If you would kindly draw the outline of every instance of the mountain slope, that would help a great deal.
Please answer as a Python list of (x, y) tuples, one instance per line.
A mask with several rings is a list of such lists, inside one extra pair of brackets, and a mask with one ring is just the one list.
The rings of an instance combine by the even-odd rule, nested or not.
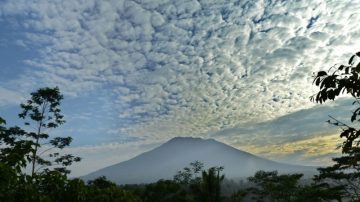
[(177, 171), (181, 170), (191, 162), (198, 160), (204, 163), (205, 167), (218, 166), (224, 166), (224, 172), (227, 178), (234, 178), (247, 177), (252, 175), (258, 170), (277, 170), (280, 172), (296, 172), (315, 173), (315, 168), (313, 167), (291, 165), (279, 163), (262, 158), (256, 156), (211, 139), (204, 140), (200, 138), (182, 137), (177, 137), (150, 151), (137, 156), (132, 159), (99, 170), (82, 177), (86, 180), (93, 179), (100, 176), (104, 176), (113, 181), (120, 184), (133, 184), (154, 182), (160, 179), (170, 179), (175, 175)]

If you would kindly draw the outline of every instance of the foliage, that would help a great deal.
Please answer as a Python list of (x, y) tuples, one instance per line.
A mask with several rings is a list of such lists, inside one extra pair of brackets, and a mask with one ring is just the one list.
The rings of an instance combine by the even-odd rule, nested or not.
[(225, 175), (221, 175), (220, 172), (225, 168), (221, 167), (211, 167), (206, 171), (202, 171), (202, 176), (200, 188), (201, 197), (201, 201), (206, 202), (219, 202), (221, 199), (221, 184), (224, 179)]
[(310, 183), (301, 183), (300, 179), (302, 178), (303, 174), (296, 173), (294, 174), (283, 174), (279, 175), (277, 171), (265, 172), (267, 171), (257, 171), (254, 176), (248, 178), (249, 182), (253, 183), (254, 186), (245, 190), (240, 190), (240, 197), (245, 198), (248, 194), (254, 201), (266, 201), (289, 202), (318, 201), (332, 201), (334, 200), (341, 201), (341, 190), (331, 187), (325, 183), (318, 183), (314, 182)]
[[(0, 165), (1, 177), (0, 186), (1, 192), (0, 197), (1, 201), (40, 201), (67, 201), (62, 199), (66, 196), (65, 186), (69, 182), (66, 175), (70, 172), (65, 168), (75, 161), (79, 161), (80, 157), (75, 157), (69, 154), (65, 155), (61, 155), (57, 152), (49, 154), (46, 158), (41, 156), (53, 148), (62, 149), (71, 144), (71, 137), (56, 137), (45, 142), (49, 137), (45, 130), (55, 128), (64, 123), (65, 121), (60, 109), (60, 102), (63, 98), (57, 87), (55, 88), (42, 88), (31, 94), (31, 98), (25, 104), (21, 104), (22, 111), (19, 115), (20, 118), (25, 120), (25, 126), (29, 128), (35, 126), (34, 130), (25, 130), (17, 126), (6, 128), (6, 121), (0, 117)], [(24, 172), (26, 167), (30, 164), (31, 170), (31, 176)], [(46, 145), (46, 148), (40, 152), (40, 149)], [(49, 168), (53, 165), (59, 166), (51, 169)], [(35, 169), (37, 165), (41, 165), (36, 170)]]
[(319, 182), (323, 182), (327, 184), (331, 189), (336, 190), (340, 193), (342, 197), (350, 198), (355, 201), (360, 200), (360, 194), (358, 190), (360, 189), (360, 167), (359, 163), (360, 153), (360, 148), (356, 147), (351, 149), (347, 154), (336, 158), (332, 158), (335, 164), (324, 168), (319, 168), (319, 175), (315, 176), (315, 180)]
[[(345, 93), (351, 96), (355, 99), (354, 104), (360, 105), (360, 82), (359, 76), (360, 72), (360, 61), (355, 67), (355, 58), (360, 56), (360, 52), (358, 52), (349, 59), (348, 65), (344, 65), (334, 66), (330, 68), (328, 72), (324, 71), (319, 71), (315, 77), (314, 75), (314, 84), (319, 87), (319, 92), (309, 98), (318, 103), (322, 103), (328, 100), (333, 100), (337, 97), (344, 93)], [(342, 146), (343, 152), (345, 153), (349, 152), (352, 148), (354, 143), (358, 146), (359, 141), (358, 140), (360, 133), (359, 129), (357, 129), (337, 120), (330, 116), (332, 120), (328, 120), (329, 123), (338, 126), (343, 130), (339, 137), (346, 138)], [(359, 114), (360, 116), (360, 106), (352, 112), (351, 118), (351, 122), (360, 121)]]
[[(31, 154), (32, 156), (30, 160), (32, 165), (32, 176), (34, 176), (35, 172), (45, 167), (48, 167), (56, 165), (61, 167), (57, 167), (54, 169), (64, 173), (69, 173), (69, 171), (65, 169), (65, 167), (71, 165), (73, 161), (80, 161), (80, 157), (75, 157), (71, 155), (61, 155), (57, 152), (49, 154), (46, 159), (41, 156), (43, 154), (47, 151), (49, 151), (54, 148), (62, 149), (70, 144), (73, 138), (69, 137), (56, 137), (41, 144), (41, 140), (46, 140), (50, 137), (44, 130), (49, 129), (56, 128), (65, 122), (64, 117), (61, 113), (60, 104), (63, 96), (60, 92), (58, 87), (54, 88), (42, 88), (35, 92), (31, 93), (31, 98), (24, 104), (20, 105), (23, 111), (19, 115), (19, 117), (25, 120), (25, 124), (30, 126), (32, 122), (35, 127), (36, 131), (27, 133), (27, 136), (32, 139), (33, 148)], [(39, 152), (40, 147), (45, 145), (51, 145), (51, 147), (40, 153)], [(36, 171), (36, 164), (41, 166)], [(55, 160), (47, 160), (52, 157)]]
[(156, 201), (161, 202), (165, 202), (169, 201), (174, 202), (195, 202), (192, 195), (180, 184), (174, 181), (170, 180), (159, 180), (158, 182), (147, 185), (146, 184), (145, 190), (142, 196), (142, 200), (145, 202), (151, 202)]
[(175, 182), (186, 185), (187, 184), (191, 184), (198, 183), (200, 179), (199, 174), (202, 170), (204, 166), (205, 165), (201, 162), (199, 161), (195, 161), (190, 163), (191, 168), (187, 167), (183, 168), (183, 170), (182, 171), (178, 171), (174, 178), (173, 178)]
[(249, 177), (248, 180), (257, 185), (249, 190), (256, 196), (257, 200), (264, 199), (268, 198), (268, 199), (272, 200), (276, 199), (278, 201), (293, 201), (296, 197), (297, 191), (298, 193), (299, 179), (304, 175), (300, 174), (288, 174), (278, 175), (277, 171), (268, 172), (264, 171), (257, 171), (253, 177)]
[[(3, 128), (0, 138), (0, 143), (4, 146), (0, 150), (1, 154), (0, 161), (14, 168), (19, 172), (21, 168), (25, 168), (30, 162), (31, 170), (31, 176), (34, 178), (37, 172), (48, 172), (52, 170), (56, 170), (67, 175), (70, 171), (65, 168), (73, 163), (71, 162), (77, 162), (81, 159), (70, 154), (62, 155), (58, 152), (50, 153), (46, 153), (54, 149), (62, 149), (70, 145), (72, 138), (70, 137), (56, 137), (49, 140), (49, 134), (46, 133), (46, 130), (56, 128), (65, 122), (61, 113), (60, 103), (63, 98), (58, 88), (55, 88), (42, 88), (35, 92), (31, 93), (31, 99), (27, 100), (25, 104), (21, 104), (22, 111), (18, 116), (25, 121), (25, 126), (30, 127), (34, 129), (26, 131), (17, 126), (13, 127), (7, 129)], [(2, 119), (1, 123), (5, 123)], [(43, 155), (48, 154), (46, 157)]]
[(319, 71), (314, 79), (314, 84), (319, 87), (319, 92), (310, 98), (311, 100), (320, 103), (330, 100), (334, 100), (339, 96), (344, 93), (351, 96), (354, 100), (353, 105), (357, 105), (357, 108), (352, 112), (350, 120), (352, 124), (347, 124), (338, 120), (331, 116), (328, 116), (332, 119), (327, 121), (328, 123), (340, 127), (342, 131), (339, 138), (345, 138), (342, 147), (343, 155), (332, 160), (336, 163), (331, 166), (319, 169), (319, 175), (315, 177), (315, 181), (326, 183), (331, 189), (338, 190), (345, 197), (354, 200), (360, 200), (360, 193), (358, 193), (360, 186), (360, 168), (359, 164), (360, 160), (360, 153), (359, 140), (360, 130), (351, 125), (360, 121), (360, 80), (359, 76), (360, 72), (360, 61), (356, 65), (356, 60), (359, 60), (360, 52), (358, 52), (350, 58), (347, 65), (342, 65), (334, 66), (328, 71)]
[(220, 174), (224, 167), (212, 167), (207, 170), (203, 170), (204, 164), (199, 161), (195, 161), (190, 163), (190, 167), (185, 167), (182, 171), (178, 171), (174, 177), (174, 181), (182, 186), (187, 192), (191, 193), (193, 200), (197, 201), (212, 202), (217, 202), (221, 200), (221, 184), (225, 176)]
[(298, 187), (297, 195), (294, 201), (298, 202), (309, 201), (337, 201), (341, 202), (343, 194), (342, 193), (342, 189), (339, 187), (333, 187), (326, 183), (322, 183), (312, 182), (313, 183), (309, 184)]
[(95, 202), (120, 202), (124, 201), (131, 202), (140, 202), (140, 199), (134, 195), (133, 194), (133, 193), (123, 189), (119, 187), (114, 183), (108, 180), (104, 177), (100, 177), (96, 179), (88, 182), (87, 190), (85, 198), (86, 200), (84, 201)]
[[(1, 129), (0, 134), (0, 143), (2, 146), (0, 149), (0, 162), (15, 169), (18, 172), (20, 172), (22, 168), (26, 167), (27, 161), (31, 159), (30, 155), (32, 148), (32, 143), (25, 139), (21, 139), (18, 137), (24, 137), (27, 133), (19, 127), (14, 127), (8, 128), (0, 125)], [(6, 123), (2, 118), (2, 124)]]
[(15, 196), (16, 192), (15, 191), (17, 180), (17, 176), (15, 170), (14, 170), (6, 164), (0, 163), (0, 201), (6, 201), (4, 200), (14, 201)]

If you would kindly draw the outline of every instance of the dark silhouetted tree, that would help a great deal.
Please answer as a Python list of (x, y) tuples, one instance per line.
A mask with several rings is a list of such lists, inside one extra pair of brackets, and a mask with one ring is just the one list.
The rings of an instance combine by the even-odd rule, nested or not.
[(201, 198), (203, 202), (220, 202), (221, 198), (221, 184), (224, 179), (225, 175), (221, 175), (220, 173), (223, 169), (223, 167), (211, 167), (206, 171), (202, 171), (201, 186), (200, 185), (201, 194)]
[[(22, 111), (19, 115), (20, 118), (25, 120), (25, 127), (30, 129), (25, 130), (17, 126), (9, 128), (5, 127), (6, 121), (0, 117), (0, 155), (1, 183), (0, 187), (7, 187), (8, 191), (1, 191), (4, 195), (0, 195), (1, 202), (3, 197), (8, 201), (65, 201), (61, 198), (65, 196), (67, 180), (66, 174), (71, 172), (65, 168), (81, 158), (69, 154), (61, 155), (58, 151), (70, 145), (72, 137), (61, 137), (49, 138), (48, 130), (56, 128), (65, 122), (61, 113), (60, 106), (60, 102), (63, 98), (57, 87), (55, 88), (42, 88), (31, 94), (31, 99), (27, 100), (25, 104), (21, 104)], [(26, 166), (30, 166), (31, 173), (29, 176), (25, 171)], [(58, 149), (56, 152), (50, 153), (51, 149)]]
[(224, 179), (224, 175), (220, 174), (224, 167), (212, 167), (207, 170), (203, 170), (204, 164), (199, 161), (195, 161), (190, 163), (190, 167), (185, 167), (182, 171), (178, 171), (174, 178), (174, 182), (180, 184), (183, 189), (191, 195), (195, 201), (217, 202), (221, 200), (221, 184)]
[(16, 172), (21, 172), (22, 168), (26, 167), (27, 162), (30, 158), (30, 154), (32, 149), (32, 142), (26, 139), (26, 132), (20, 128), (16, 127), (6, 128), (5, 125), (6, 124), (5, 120), (1, 118), (0, 121), (0, 145), (3, 147), (0, 147), (0, 162), (16, 170)]
[[(360, 58), (360, 51), (350, 58), (348, 65), (343, 65), (335, 66), (331, 67), (328, 71), (319, 71), (314, 77), (314, 84), (319, 87), (319, 92), (309, 98), (316, 103), (323, 103), (329, 100), (333, 100), (340, 95), (344, 93), (349, 95), (354, 98), (353, 106), (354, 104), (360, 105), (360, 62), (355, 65), (356, 58)], [(341, 138), (345, 138), (342, 147), (342, 151), (345, 153), (351, 153), (355, 142), (355, 146), (358, 146), (359, 142), (359, 137), (360, 133), (359, 129), (350, 126), (330, 116), (331, 120), (328, 120), (329, 123), (339, 127), (342, 129), (342, 133), (340, 135)], [(351, 118), (351, 122), (359, 122), (360, 120), (358, 116), (360, 115), (360, 106), (352, 112)]]
[(87, 196), (88, 194), (87, 187), (84, 181), (80, 179), (76, 178), (74, 179), (68, 180), (67, 184), (65, 186), (64, 201), (83, 202), (87, 202)]
[(245, 190), (240, 190), (240, 193), (243, 198), (251, 199), (254, 201), (266, 201), (289, 202), (318, 201), (341, 201), (342, 192), (337, 188), (332, 187), (325, 183), (301, 183), (300, 181), (303, 174), (283, 174), (279, 175), (276, 171), (266, 172), (268, 171), (257, 171), (254, 176), (248, 178), (249, 182), (253, 183), (253, 186)]
[(354, 100), (352, 105), (357, 105), (357, 108), (352, 112), (350, 120), (352, 124), (348, 124), (337, 119), (331, 116), (327, 122), (340, 128), (342, 130), (339, 138), (346, 138), (341, 146), (343, 155), (332, 160), (336, 163), (334, 165), (324, 168), (319, 169), (319, 175), (315, 177), (315, 181), (321, 181), (328, 184), (332, 189), (343, 190), (344, 192), (344, 196), (353, 200), (360, 200), (360, 173), (360, 152), (359, 141), (360, 129), (353, 126), (360, 121), (360, 64), (359, 60), (360, 56), (360, 52), (358, 52), (354, 55), (352, 55), (346, 65), (336, 65), (332, 67), (327, 71), (319, 71), (314, 77), (314, 84), (319, 87), (319, 92), (312, 96), (311, 100), (318, 103), (323, 103), (329, 100), (334, 100), (342, 94), (350, 95)]
[(88, 190), (86, 196), (86, 200), (84, 201), (91, 202), (140, 202), (140, 199), (131, 192), (130, 192), (119, 187), (114, 183), (106, 179), (106, 177), (99, 177), (99, 178), (92, 180), (88, 182)]
[(253, 177), (249, 177), (248, 180), (256, 185), (255, 187), (249, 190), (256, 196), (255, 198), (258, 202), (266, 199), (270, 201), (294, 201), (296, 198), (298, 190), (299, 192), (298, 186), (299, 180), (304, 174), (290, 174), (278, 175), (277, 171), (268, 172), (264, 171), (257, 171)]
[[(16, 192), (15, 189), (17, 181), (17, 175), (16, 170), (13, 169), (7, 162), (4, 158), (0, 158), (0, 201), (14, 201)], [(0, 117), (0, 145), (3, 145), (3, 138), (5, 137), (6, 131), (7, 130), (5, 126), (6, 122), (3, 118)]]
[[(80, 161), (80, 158), (69, 154), (65, 155), (61, 155), (57, 152), (51, 153), (46, 153), (55, 148), (58, 149), (62, 149), (70, 144), (73, 138), (69, 137), (56, 137), (49, 140), (49, 135), (47, 130), (56, 128), (64, 123), (65, 123), (64, 117), (61, 113), (60, 104), (63, 96), (60, 92), (58, 87), (53, 88), (42, 88), (31, 94), (31, 98), (21, 105), (22, 111), (19, 115), (19, 117), (25, 120), (25, 125), (33, 128), (33, 130), (17, 136), (26, 136), (26, 138), (31, 145), (30, 156), (25, 156), (31, 165), (31, 176), (34, 177), (35, 173), (42, 170), (48, 171), (51, 166), (58, 166), (53, 169), (65, 174), (70, 172), (65, 168), (75, 162)], [(40, 151), (40, 147), (45, 147), (44, 150)], [(44, 157), (45, 153), (48, 157)], [(18, 135), (14, 133), (13, 135)]]
[(156, 201), (161, 202), (165, 202), (169, 201), (174, 202), (195, 202), (195, 201), (191, 193), (186, 190), (182, 184), (180, 184), (174, 181), (170, 180), (159, 180), (158, 182), (149, 184), (145, 186), (145, 189), (143, 194), (142, 199), (145, 202), (151, 202)]
[(320, 183), (312, 182), (312, 183), (301, 186), (298, 187), (298, 191), (296, 192), (297, 194), (294, 200), (294, 201), (298, 202), (309, 201), (336, 201), (340, 202), (342, 201), (343, 191), (342, 187), (332, 186), (326, 183)]
[(197, 182), (199, 182), (200, 178), (199, 174), (200, 174), (204, 166), (205, 165), (201, 162), (199, 161), (195, 161), (190, 163), (190, 167), (184, 167), (182, 171), (178, 171), (176, 175), (174, 177), (174, 181), (181, 184), (189, 184)]

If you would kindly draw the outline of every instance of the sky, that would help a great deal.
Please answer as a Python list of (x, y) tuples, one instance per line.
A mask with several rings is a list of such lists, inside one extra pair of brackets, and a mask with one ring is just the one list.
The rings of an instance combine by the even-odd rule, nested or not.
[(42, 87), (59, 87), (65, 98), (61, 105), (67, 123), (50, 133), (54, 136), (69, 135), (75, 139), (68, 151), (83, 157), (83, 162), (72, 167), (74, 176), (82, 175), (100, 168), (123, 161), (156, 147), (174, 137), (185, 136), (212, 138), (242, 150), (277, 161), (306, 165), (325, 165), (331, 162), (330, 157), (341, 153), (336, 148), (341, 142), (338, 129), (324, 123), (330, 114), (348, 122), (352, 108), (351, 101), (346, 96), (337, 101), (321, 105), (310, 102), (309, 96), (313, 95), (317, 90), (312, 84), (314, 72), (329, 69), (332, 65), (346, 63), (349, 57), (359, 50), (360, 34), (360, 3), (356, 1), (335, 1), (315, 0), (311, 1), (231, 0), (108, 0), (104, 1), (88, 0), (47, 1), (43, 0), (1, 0), (0, 8), (0, 115), (7, 120), (8, 125), (22, 125), (17, 115), (20, 111), (19, 104), (29, 98), (30, 93)]

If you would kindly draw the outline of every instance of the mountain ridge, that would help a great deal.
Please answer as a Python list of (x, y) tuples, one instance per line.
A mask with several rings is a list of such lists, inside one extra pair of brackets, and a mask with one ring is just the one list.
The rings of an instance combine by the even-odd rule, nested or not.
[(315, 173), (315, 167), (286, 164), (269, 160), (235, 148), (226, 144), (219, 142), (213, 139), (206, 139), (190, 137), (175, 137), (154, 149), (143, 153), (131, 159), (106, 167), (82, 177), (84, 180), (90, 180), (101, 176), (105, 176), (109, 179), (119, 184), (134, 184), (155, 182), (160, 179), (171, 179), (175, 175), (177, 171), (181, 170), (190, 163), (197, 160), (204, 163), (205, 168), (216, 166), (223, 166), (225, 174), (227, 178), (241, 178), (251, 176), (258, 170), (277, 170), (281, 173), (303, 172), (308, 173)]

